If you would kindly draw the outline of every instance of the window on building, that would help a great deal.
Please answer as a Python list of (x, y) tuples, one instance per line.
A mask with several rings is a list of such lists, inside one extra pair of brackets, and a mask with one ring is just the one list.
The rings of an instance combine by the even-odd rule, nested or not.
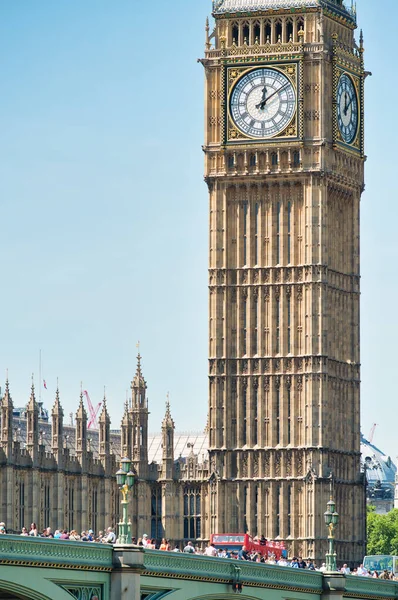
[(287, 263), (290, 264), (291, 262), (291, 203), (289, 200), (287, 208)]
[(19, 493), (19, 529), (22, 530), (22, 527), (26, 526), (25, 525), (25, 486), (24, 480), (20, 482)]
[(160, 486), (152, 487), (151, 496), (151, 538), (159, 539), (159, 538), (163, 537), (162, 518), (162, 503), (161, 490)]
[(278, 296), (275, 300), (275, 337), (276, 335), (275, 342), (275, 350), (276, 354), (280, 354), (280, 300)]
[(50, 502), (50, 485), (47, 481), (44, 485), (43, 494), (44, 492), (43, 505), (43, 509), (44, 523), (45, 527), (51, 526), (50, 525), (50, 509), (51, 511)]
[(297, 30), (298, 32), (303, 31), (304, 33), (304, 19), (299, 18), (297, 22)]
[(70, 530), (74, 529), (75, 525), (75, 516), (74, 512), (75, 508), (75, 493), (73, 481), (69, 483), (68, 492), (68, 529)]
[(248, 531), (247, 515), (248, 503), (248, 490), (246, 485), (244, 488), (244, 531)]
[(242, 331), (241, 329), (242, 335), (242, 351), (243, 355), (246, 355), (247, 351), (247, 301), (244, 297), (244, 299), (242, 299)]
[(254, 261), (255, 265), (258, 265), (259, 259), (258, 253), (259, 235), (259, 211), (260, 213), (259, 203), (256, 203), (255, 206), (255, 228), (254, 226), (255, 232), (254, 230), (255, 235), (254, 244), (255, 244), (254, 251)]
[(258, 355), (258, 298), (254, 296), (253, 301), (253, 318), (252, 329), (253, 333), (252, 338), (252, 353), (256, 355), (257, 353)]
[(300, 165), (300, 152), (298, 151), (294, 151), (293, 154), (293, 164), (295, 167), (299, 167)]
[(271, 162), (272, 166), (277, 166), (278, 164), (278, 154), (276, 152), (272, 152), (271, 155)]
[(250, 34), (250, 29), (248, 24), (245, 24), (243, 27), (243, 40), (245, 44), (249, 44)]
[(290, 444), (291, 442), (291, 388), (289, 387), (288, 386), (287, 393), (287, 443)]
[(265, 35), (265, 41), (266, 43), (270, 43), (271, 41), (271, 24), (269, 21), (265, 23), (264, 33)]
[(235, 162), (234, 155), (229, 155), (228, 158), (228, 166), (229, 168), (233, 168), (235, 166)]
[(246, 445), (247, 441), (247, 390), (245, 386), (242, 386), (242, 404), (243, 422), (242, 441), (242, 445)]
[(280, 484), (279, 483), (276, 487), (276, 507), (277, 511), (276, 518), (276, 537), (280, 537), (281, 535), (280, 525), (281, 525), (282, 503), (282, 489)]
[(190, 488), (186, 487), (184, 491), (184, 539), (188, 539), (195, 540), (201, 537), (201, 493), (200, 488)]
[(277, 22), (276, 27), (276, 41), (280, 42), (282, 39), (282, 24), (279, 22)]
[(288, 508), (287, 523), (287, 536), (291, 536), (292, 534), (292, 486), (290, 485), (288, 486), (287, 495), (287, 504)]
[(257, 163), (257, 159), (255, 154), (251, 154), (250, 156), (249, 163), (251, 167), (255, 167)]
[(293, 23), (290, 19), (287, 23), (286, 30), (286, 41), (293, 41)]
[(280, 442), (280, 392), (279, 388), (276, 388), (275, 392), (276, 416), (276, 443), (279, 444)]
[(280, 264), (280, 251), (281, 239), (280, 241), (281, 233), (281, 204), (282, 203), (278, 202), (276, 208), (276, 264)]
[(254, 26), (254, 43), (260, 43), (260, 25), (257, 21)]
[(257, 445), (258, 441), (258, 390), (257, 386), (254, 386), (253, 389), (252, 393), (253, 399), (253, 414), (254, 418), (253, 423), (253, 445)]
[(247, 232), (248, 210), (248, 202), (244, 202), (243, 205), (243, 265), (247, 265)]
[(91, 523), (91, 527), (95, 533), (98, 531), (98, 490), (96, 486), (92, 491), (92, 506)]
[(236, 45), (238, 45), (239, 37), (239, 28), (237, 24), (234, 24), (232, 27), (232, 43)]
[(292, 309), (292, 299), (290, 295), (286, 297), (287, 309), (287, 313), (286, 317), (287, 323), (287, 353), (290, 354), (292, 350), (291, 345), (292, 345), (291, 335), (291, 331)]

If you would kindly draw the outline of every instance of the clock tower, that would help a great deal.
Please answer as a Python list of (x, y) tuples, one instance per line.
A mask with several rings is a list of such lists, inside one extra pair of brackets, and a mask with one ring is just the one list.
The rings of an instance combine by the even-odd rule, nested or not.
[(363, 477), (360, 471), (360, 355), (359, 351), (360, 283), (359, 224), (360, 199), (364, 184), (363, 41), (355, 42), (356, 14), (340, 0), (213, 0), (214, 31), (206, 24), (205, 79), (205, 173), (210, 199), (209, 314), (209, 434), (210, 474), (207, 534), (214, 532), (247, 532), (286, 542), (290, 554), (321, 560), (327, 549), (327, 531), (323, 517), (331, 491), (340, 517), (336, 538), (339, 560), (346, 562), (361, 561), (365, 547), (365, 501)]

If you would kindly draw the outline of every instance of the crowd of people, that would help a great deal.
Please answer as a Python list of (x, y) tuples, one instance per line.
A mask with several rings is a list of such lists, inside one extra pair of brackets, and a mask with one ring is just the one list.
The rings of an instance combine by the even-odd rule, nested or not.
[[(327, 571), (326, 562), (319, 567), (311, 560), (306, 561), (301, 557), (294, 557), (290, 559), (281, 557), (278, 561), (272, 553), (267, 556), (255, 551), (249, 551), (244, 546), (239, 550), (230, 550), (223, 548), (218, 548), (210, 542), (204, 549), (198, 545), (194, 545), (190, 540), (185, 545), (176, 545), (172, 546), (166, 538), (162, 538), (160, 544), (155, 538), (151, 538), (146, 534), (139, 538), (132, 537), (132, 544), (150, 550), (156, 550), (179, 553), (178, 552), (215, 557), (249, 561), (266, 564), (323, 572)], [(40, 532), (36, 524), (31, 523), (29, 530), (23, 526), (20, 536), (26, 536), (75, 541), (116, 544), (117, 540), (113, 527), (108, 527), (106, 531), (100, 531), (96, 535), (92, 529), (84, 530), (79, 534), (75, 529), (69, 530), (60, 528), (53, 531), (49, 526)], [(393, 573), (386, 569), (379, 571), (375, 570), (371, 571), (365, 568), (363, 564), (356, 568), (351, 569), (344, 563), (340, 570), (343, 574), (356, 576), (377, 578), (385, 580), (397, 580)], [(4, 522), (0, 522), (0, 535), (6, 534), (7, 530)]]
[(348, 575), (355, 575), (364, 577), (368, 577), (377, 578), (385, 580), (397, 580), (393, 572), (386, 569), (378, 571), (379, 570), (370, 570), (366, 569), (362, 563), (358, 568), (350, 569), (347, 564), (344, 564), (342, 568), (340, 569), (343, 574)]
[[(112, 544), (116, 543), (116, 535), (112, 527), (108, 527), (106, 531), (100, 531), (96, 535), (92, 529), (82, 531), (80, 534), (74, 529), (70, 530), (62, 528), (57, 529), (53, 531), (49, 526), (42, 531), (38, 530), (36, 523), (31, 523), (29, 530), (23, 526), (20, 535), (25, 536), (64, 540), (89, 542), (104, 543), (108, 543)], [(6, 527), (4, 522), (0, 522), (0, 535), (3, 535), (7, 533)]]

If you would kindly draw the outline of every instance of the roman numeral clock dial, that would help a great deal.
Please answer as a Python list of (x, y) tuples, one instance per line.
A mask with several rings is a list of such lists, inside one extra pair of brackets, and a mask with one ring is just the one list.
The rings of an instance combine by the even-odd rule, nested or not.
[(296, 105), (296, 93), (291, 80), (278, 70), (269, 68), (258, 68), (242, 76), (234, 86), (230, 96), (230, 113), (237, 128), (245, 135), (252, 138), (271, 138), (283, 131), (289, 124), (295, 115)]
[(338, 125), (342, 139), (347, 144), (352, 144), (356, 136), (358, 128), (358, 99), (354, 84), (348, 74), (344, 73), (340, 76), (337, 89), (337, 117)]

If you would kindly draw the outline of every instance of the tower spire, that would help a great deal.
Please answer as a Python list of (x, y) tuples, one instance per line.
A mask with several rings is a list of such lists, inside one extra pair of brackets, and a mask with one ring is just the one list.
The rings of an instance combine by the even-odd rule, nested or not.
[[(135, 375), (131, 383), (132, 397), (132, 401), (131, 410), (129, 414), (131, 421), (131, 428), (132, 434), (131, 438), (132, 444), (132, 455), (133, 467), (139, 476), (145, 476), (148, 464), (148, 406), (146, 394), (147, 385), (142, 373), (141, 360), (141, 356), (138, 351), (137, 360), (137, 366)], [(139, 351), (139, 341), (137, 347)]]
[(171, 415), (170, 404), (170, 397), (168, 392), (166, 398), (166, 406), (165, 415), (162, 424), (162, 477), (165, 479), (173, 479), (174, 455), (174, 434), (175, 426)]
[(64, 413), (60, 401), (58, 381), (57, 377), (57, 385), (54, 404), (52, 410), (52, 451), (55, 458), (58, 464), (62, 461), (62, 452), (63, 430), (63, 419)]
[(8, 368), (7, 370), (5, 388), (5, 393), (2, 399), (0, 399), (1, 413), (1, 446), (6, 454), (8, 459), (11, 460), (12, 452), (12, 438), (13, 416), (13, 404), (10, 393), (8, 375)]
[(33, 464), (36, 465), (38, 450), (38, 438), (39, 434), (38, 425), (38, 420), (39, 414), (38, 407), (35, 396), (34, 376), (32, 373), (31, 388), (31, 392), (26, 412), (27, 416), (27, 430), (26, 447), (32, 459)]
[(110, 419), (107, 408), (106, 390), (104, 386), (104, 393), (102, 409), (98, 422), (99, 424), (99, 456), (102, 463), (104, 467), (105, 471), (108, 471), (110, 463)]
[(209, 24), (209, 19), (210, 18), (206, 17), (205, 32), (205, 50), (209, 50), (211, 45), (210, 42), (210, 38), (209, 33), (210, 29)]

